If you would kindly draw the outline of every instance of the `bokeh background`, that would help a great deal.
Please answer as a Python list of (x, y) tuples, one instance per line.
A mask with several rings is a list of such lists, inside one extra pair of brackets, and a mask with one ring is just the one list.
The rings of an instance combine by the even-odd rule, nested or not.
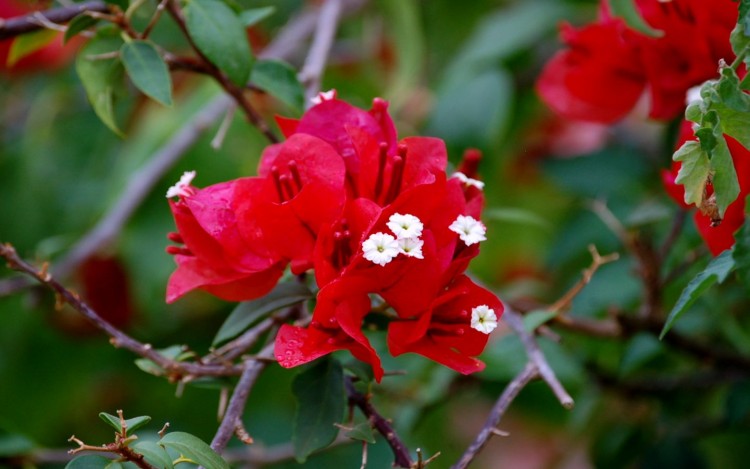
[[(561, 20), (580, 25), (596, 17), (597, 1), (375, 0), (342, 21), (322, 87), (337, 89), (339, 97), (366, 109), (376, 95), (388, 99), (401, 137), (418, 134), (444, 138), (454, 165), (467, 147), (480, 148), (484, 154), (480, 171), (486, 183), (488, 239), (471, 270), (515, 306), (551, 304), (576, 282), (591, 260), (587, 245), (594, 244), (601, 253), (620, 252), (621, 260), (604, 266), (572, 304), (572, 316), (605, 319), (612, 309), (637, 312), (644, 294), (634, 260), (590, 206), (603, 201), (626, 228), (661, 243), (679, 210), (662, 190), (658, 171), (670, 165), (676, 124), (648, 122), (642, 109), (613, 127), (567, 121), (551, 113), (536, 96), (534, 82), (546, 60), (561, 47), (556, 32)], [(493, 439), (472, 468), (617, 468), (621, 467), (740, 468), (750, 457), (750, 369), (722, 377), (718, 365), (660, 341), (651, 331), (603, 339), (552, 327), (553, 336), (538, 339), (556, 373), (577, 402), (573, 411), (564, 410), (544, 384), (534, 383), (521, 392), (500, 427), (511, 435)], [(51, 68), (45, 60), (20, 71), (0, 70), (0, 241), (12, 243), (25, 258), (39, 262), (58, 259), (111, 208), (132, 176), (172, 134), (221, 91), (205, 77), (175, 72), (175, 106), (167, 109), (131, 91), (118, 111), (127, 138), (117, 137), (98, 120), (88, 102), (70, 59)], [(66, 440), (73, 434), (92, 445), (111, 441), (111, 432), (96, 414), (124, 409), (126, 416), (151, 415), (153, 433), (165, 423), (210, 441), (217, 427), (217, 383), (179, 387), (139, 370), (131, 353), (115, 349), (68, 306), (57, 311), (52, 295), (34, 288), (0, 298), (0, 465), (19, 465), (18, 453), (55, 456), (48, 451), (73, 448)], [(199, 187), (253, 173), (266, 140), (238, 114), (218, 151), (209, 145), (221, 122), (216, 122), (158, 185), (112, 243), (62, 281), (85, 295), (106, 318), (136, 337), (159, 348), (182, 343), (203, 354), (233, 306), (198, 292), (167, 306), (164, 287), (175, 264), (164, 251), (173, 223), (164, 193), (185, 170), (197, 170)], [(390, 377), (374, 389), (376, 406), (393, 421), (409, 448), (442, 454), (431, 467), (447, 467), (457, 459), (482, 425), (492, 403), (527, 360), (519, 340), (504, 326), (496, 331), (483, 356), (487, 369), (466, 378), (420, 357), (383, 357), (386, 369), (408, 370), (407, 375)], [(750, 320), (747, 291), (729, 282), (708, 292), (676, 326), (682, 334), (750, 356)], [(243, 420), (258, 445), (272, 446), (289, 442), (295, 403), (289, 389), (296, 371), (272, 365), (254, 388)], [(667, 284), (663, 300), (667, 312), (686, 283), (711, 259), (691, 224), (687, 223), (663, 268), (668, 271), (695, 252), (697, 261)], [(248, 32), (255, 49), (260, 50), (295, 13), (315, 2), (240, 0), (244, 7), (274, 5), (275, 13)], [(358, 467), (362, 446), (350, 443), (311, 457), (303, 468)], [(177, 51), (185, 48), (175, 27), (164, 20), (155, 32), (154, 40)], [(369, 468), (390, 467), (390, 449), (380, 440), (369, 449)], [(270, 121), (274, 114), (296, 115), (270, 97), (256, 96), (253, 101)], [(298, 68), (306, 52), (302, 49), (290, 62)], [(8, 269), (1, 269), (0, 282), (14, 277)], [(300, 467), (293, 461), (268, 467)], [(375, 333), (373, 340), (383, 346), (384, 338)], [(74, 56), (76, 42), (65, 48)]]

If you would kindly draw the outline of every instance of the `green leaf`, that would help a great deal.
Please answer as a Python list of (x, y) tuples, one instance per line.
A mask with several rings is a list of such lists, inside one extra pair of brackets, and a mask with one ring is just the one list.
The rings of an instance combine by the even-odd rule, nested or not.
[(296, 71), (289, 65), (281, 61), (269, 60), (261, 60), (256, 62), (253, 68), (250, 81), (296, 111), (301, 112), (304, 107), (304, 90), (297, 78)]
[(26, 454), (32, 451), (35, 445), (32, 440), (23, 435), (0, 428), (0, 458), (7, 457), (17, 456)]
[[(136, 430), (151, 422), (151, 417), (147, 416), (140, 416), (125, 420), (126, 435), (131, 435)], [(121, 425), (119, 417), (101, 411), (98, 416), (112, 427), (119, 433), (121, 430)]]
[(172, 459), (163, 447), (152, 441), (142, 440), (144, 441), (138, 441), (130, 446), (136, 453), (143, 455), (146, 461), (153, 466), (159, 469), (173, 469), (173, 464)]
[(641, 16), (638, 11), (634, 0), (609, 0), (609, 4), (613, 15), (622, 18), (629, 27), (648, 36), (656, 38), (664, 36), (664, 31), (655, 29), (648, 24)]
[(732, 254), (732, 250), (726, 250), (712, 260), (703, 271), (696, 275), (688, 284), (682, 292), (675, 305), (669, 315), (663, 329), (660, 334), (660, 340), (669, 331), (681, 314), (685, 312), (707, 289), (717, 282), (722, 283), (735, 268), (735, 264)]
[(717, 144), (713, 151), (711, 161), (711, 165), (713, 176), (712, 181), (716, 198), (716, 203), (719, 211), (719, 215), (723, 217), (727, 207), (736, 200), (740, 193), (740, 187), (732, 158), (725, 138), (722, 136), (717, 139)]
[(343, 365), (344, 368), (349, 371), (355, 376), (363, 383), (369, 383), (373, 381), (374, 377), (372, 366), (361, 361), (356, 359), (352, 359), (346, 361)]
[(672, 159), (678, 161), (682, 164), (675, 180), (676, 183), (685, 186), (685, 203), (699, 206), (703, 200), (703, 196), (708, 178), (711, 173), (711, 164), (708, 159), (708, 154), (704, 151), (700, 143), (693, 140), (683, 143), (681, 147), (676, 151)]
[(66, 43), (73, 37), (79, 33), (97, 24), (100, 20), (84, 14), (77, 16), (69, 23), (64, 35), (64, 42)]
[(281, 282), (267, 295), (258, 299), (241, 303), (236, 307), (222, 325), (213, 341), (214, 346), (229, 340), (239, 335), (260, 319), (282, 308), (302, 302), (313, 297), (312, 293), (305, 285), (295, 281)]
[(89, 454), (87, 455), (79, 456), (71, 460), (65, 467), (65, 469), (104, 469), (112, 463), (112, 460), (98, 455)]
[[(158, 353), (171, 360), (175, 360), (179, 361), (191, 357), (193, 354), (189, 352), (184, 352), (184, 347), (180, 345), (174, 345), (164, 349), (158, 350)], [(156, 376), (161, 376), (164, 374), (164, 370), (154, 362), (146, 358), (135, 359), (135, 364), (143, 371)]]
[(488, 220), (501, 221), (507, 223), (515, 223), (527, 225), (532, 225), (546, 229), (551, 229), (550, 223), (544, 218), (531, 211), (519, 208), (509, 207), (497, 207), (495, 208), (490, 208), (484, 211), (483, 218)]
[(46, 29), (41, 30), (17, 36), (12, 43), (6, 61), (6, 66), (11, 67), (20, 60), (29, 55), (48, 45), (60, 34), (56, 31)]
[(343, 435), (351, 439), (361, 441), (372, 444), (376, 442), (374, 437), (372, 427), (369, 422), (363, 422), (346, 431)]
[(124, 43), (120, 50), (120, 57), (133, 84), (146, 95), (167, 106), (172, 106), (172, 83), (168, 68), (166, 64), (156, 49), (150, 42), (137, 40)]
[(250, 75), (253, 59), (244, 27), (235, 12), (220, 0), (188, 0), (185, 10), (185, 18), (188, 31), (198, 48), (210, 61), (226, 74), (230, 81), (239, 86), (245, 86)]
[(95, 58), (99, 55), (119, 50), (123, 40), (118, 36), (107, 33), (102, 33), (87, 43), (79, 53), (76, 60), (76, 70), (82, 82), (87, 95), (97, 115), (105, 125), (118, 135), (123, 135), (116, 122), (114, 111), (115, 98), (124, 88), (123, 78), (124, 70), (121, 61), (116, 58), (107, 59)]
[(297, 406), (293, 426), (292, 441), (297, 462), (303, 463), (312, 452), (326, 447), (333, 442), (338, 432), (338, 428), (333, 425), (342, 420), (346, 400), (343, 379), (343, 371), (339, 362), (331, 358), (318, 361), (311, 367), (296, 376), (292, 384), (293, 393), (297, 400)]
[(272, 15), (275, 12), (276, 8), (272, 6), (267, 6), (265, 7), (255, 8), (242, 11), (239, 16), (240, 21), (242, 25), (246, 28), (253, 26), (258, 23)]
[(178, 452), (195, 463), (203, 466), (207, 469), (230, 469), (228, 463), (221, 458), (209, 445), (197, 437), (191, 434), (183, 432), (170, 432), (163, 437), (159, 442), (161, 446), (172, 449)]
[[(736, 265), (737, 275), (739, 279), (744, 285), (745, 289), (750, 289), (750, 217), (746, 216), (744, 224), (735, 236), (736, 242), (733, 251), (733, 258)], [(747, 203), (745, 207), (750, 207)]]
[(523, 316), (523, 320), (524, 326), (527, 332), (531, 333), (539, 327), (553, 318), (558, 314), (554, 311), (542, 310), (534, 310)]

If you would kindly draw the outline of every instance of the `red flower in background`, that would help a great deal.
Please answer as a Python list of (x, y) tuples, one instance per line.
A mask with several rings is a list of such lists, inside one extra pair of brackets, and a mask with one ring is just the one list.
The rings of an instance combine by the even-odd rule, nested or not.
[(537, 84), (537, 90), (544, 101), (557, 112), (571, 119), (611, 123), (623, 118), (634, 106), (645, 91), (650, 97), (650, 117), (657, 119), (671, 119), (678, 116), (684, 109), (687, 90), (716, 75), (719, 60), (733, 61), (734, 55), (729, 44), (729, 35), (737, 21), (737, 4), (731, 0), (718, 0), (711, 2), (700, 0), (685, 0), (665, 2), (657, 0), (637, 0), (636, 4), (643, 19), (653, 28), (664, 33), (661, 37), (650, 37), (627, 27), (621, 19), (612, 16), (605, 0), (601, 4), (599, 21), (576, 30), (568, 24), (562, 26), (562, 38), (569, 48), (557, 53), (544, 68)]
[[(735, 242), (734, 233), (743, 225), (745, 217), (745, 199), (750, 193), (750, 152), (738, 142), (731, 137), (725, 136), (738, 178), (740, 189), (740, 194), (736, 200), (728, 206), (721, 222), (717, 227), (713, 224), (710, 216), (699, 211), (695, 211), (694, 218), (697, 229), (714, 256), (733, 246)], [(669, 195), (679, 204), (685, 208), (689, 207), (684, 201), (684, 186), (674, 183), (681, 166), (680, 162), (674, 162), (670, 170), (662, 170), (662, 180)], [(691, 122), (684, 121), (681, 128), (680, 137), (676, 148), (680, 147), (687, 141), (696, 139), (694, 135)], [(709, 184), (707, 193), (710, 197), (712, 189)]]
[[(74, 54), (76, 49), (76, 44), (63, 45), (63, 33), (58, 33), (48, 44), (36, 51), (22, 58), (12, 65), (7, 64), (9, 54), (13, 41), (9, 40), (0, 41), (0, 73), (9, 73), (13, 74), (47, 70), (53, 70), (59, 68), (68, 62)], [(25, 15), (45, 6), (43, 2), (25, 2), (13, 0), (0, 0), (0, 19), (7, 19)]]

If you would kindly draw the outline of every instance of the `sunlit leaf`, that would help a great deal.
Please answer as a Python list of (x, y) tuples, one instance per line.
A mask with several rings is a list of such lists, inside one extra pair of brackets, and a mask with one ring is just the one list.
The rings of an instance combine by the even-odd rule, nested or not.
[(248, 42), (244, 27), (235, 12), (220, 0), (187, 0), (185, 10), (185, 17), (188, 30), (198, 49), (236, 85), (243, 86), (247, 83), (252, 68), (253, 58)]
[(345, 402), (346, 402), (343, 379), (343, 371), (338, 361), (329, 358), (316, 361), (312, 366), (295, 377), (292, 386), (293, 393), (297, 400), (297, 405), (293, 427), (292, 441), (296, 458), (300, 463), (304, 462), (310, 454), (317, 450), (327, 447), (336, 437), (338, 429), (334, 424), (340, 422), (343, 418)]
[(524, 327), (527, 332), (531, 333), (539, 327), (555, 317), (557, 313), (553, 311), (543, 310), (534, 310), (524, 315), (523, 319)]
[(679, 317), (709, 288), (716, 283), (722, 283), (735, 268), (735, 264), (731, 250), (726, 250), (712, 260), (703, 271), (696, 275), (688, 284), (682, 292), (674, 307), (669, 314), (665, 324), (660, 335), (660, 340), (669, 331)]
[(209, 445), (199, 438), (191, 434), (183, 432), (169, 432), (158, 443), (164, 447), (175, 450), (183, 456), (198, 464), (203, 466), (207, 469), (229, 469), (229, 464), (217, 454)]
[(9, 68), (16, 64), (20, 60), (50, 44), (58, 36), (59, 32), (47, 29), (41, 29), (41, 30), (17, 36), (12, 43), (6, 60), (6, 64)]
[(124, 44), (120, 50), (120, 57), (133, 84), (146, 95), (167, 106), (172, 106), (172, 83), (168, 68), (161, 56), (151, 42), (135, 40)]

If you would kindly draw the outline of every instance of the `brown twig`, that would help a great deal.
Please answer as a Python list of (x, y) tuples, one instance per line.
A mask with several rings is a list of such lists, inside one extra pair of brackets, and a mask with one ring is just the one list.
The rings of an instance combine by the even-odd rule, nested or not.
[[(524, 369), (508, 384), (503, 392), (494, 405), (482, 429), (472, 443), (463, 454), (457, 463), (452, 466), (451, 469), (466, 469), (469, 465), (483, 448), (492, 436), (497, 434), (496, 432), (497, 426), (512, 402), (524, 387), (535, 378), (539, 377), (539, 371), (534, 362), (529, 361), (526, 365)], [(504, 316), (509, 312), (505, 311)]]
[(411, 468), (413, 463), (407, 447), (400, 439), (390, 422), (377, 412), (367, 396), (357, 391), (350, 377), (345, 378), (345, 384), (350, 404), (358, 407), (368, 419), (373, 428), (381, 434), (386, 440), (394, 455), (394, 466), (405, 468)]
[(40, 16), (46, 21), (57, 24), (67, 23), (74, 18), (85, 12), (98, 12), (105, 13), (110, 11), (110, 5), (102, 1), (94, 0), (86, 2), (40, 12), (35, 12), (13, 18), (5, 19), (0, 22), (0, 40), (3, 40), (39, 30), (45, 28), (41, 20), (39, 20)]
[(164, 369), (170, 379), (177, 380), (187, 375), (198, 376), (226, 376), (237, 375), (243, 372), (243, 367), (234, 365), (208, 365), (180, 362), (169, 359), (154, 350), (150, 344), (143, 344), (124, 333), (105, 320), (91, 308), (75, 293), (69, 290), (55, 280), (47, 270), (46, 263), (42, 268), (38, 269), (21, 259), (11, 244), (0, 244), (0, 256), (7, 261), (9, 268), (22, 272), (32, 277), (55, 293), (59, 301), (63, 301), (69, 304), (95, 326), (110, 335), (110, 343), (116, 347), (128, 350), (140, 356), (151, 360)]
[(569, 308), (573, 300), (580, 292), (591, 280), (593, 276), (601, 266), (619, 259), (619, 253), (612, 253), (605, 256), (601, 256), (594, 245), (590, 245), (588, 248), (593, 258), (592, 263), (588, 268), (583, 271), (581, 279), (557, 301), (547, 308), (550, 311), (558, 314)]

